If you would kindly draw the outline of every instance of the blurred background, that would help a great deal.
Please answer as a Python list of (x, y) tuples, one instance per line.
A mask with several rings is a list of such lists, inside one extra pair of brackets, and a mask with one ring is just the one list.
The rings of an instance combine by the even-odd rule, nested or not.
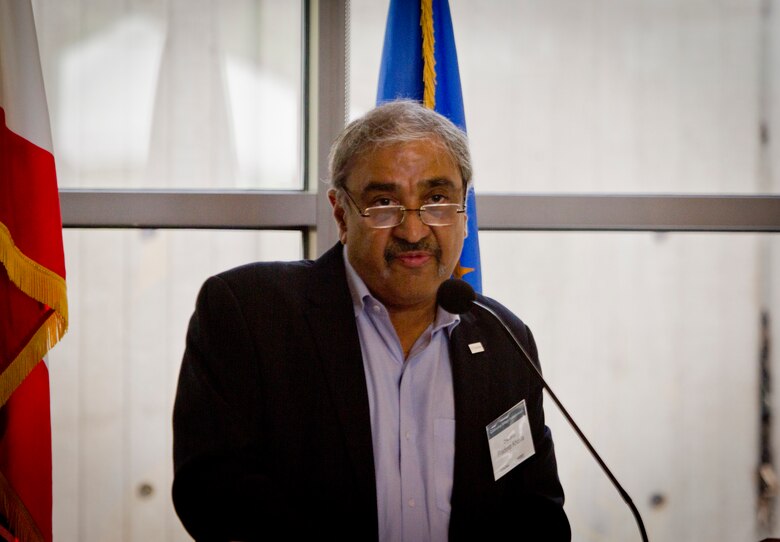
[[(695, 232), (650, 222), (627, 228), (602, 221), (594, 200), (630, 213), (631, 197), (665, 196), (658, 205), (692, 210), (689, 196), (749, 198), (780, 194), (780, 148), (774, 135), (780, 124), (780, 0), (450, 0), (475, 171), (484, 293), (508, 305), (534, 330), (546, 379), (638, 506), (651, 540), (740, 541), (779, 535), (774, 454), (780, 444), (780, 394), (771, 391), (780, 379), (780, 236), (750, 225), (731, 229), (726, 206), (722, 225)], [(171, 411), (187, 325), (200, 284), (211, 274), (250, 261), (315, 257), (336, 241), (322, 184), (328, 144), (344, 123), (374, 106), (388, 0), (33, 0), (62, 198), (71, 330), (50, 355), (55, 540), (189, 541), (172, 508)], [(575, 541), (640, 540), (631, 512), (549, 399), (546, 418), (553, 432)], [(525, 223), (523, 209), (543, 218), (554, 195), (572, 195), (572, 209), (584, 209), (592, 226), (576, 226), (552, 216), (542, 226)], [(517, 215), (496, 226), (493, 201), (517, 202)]]

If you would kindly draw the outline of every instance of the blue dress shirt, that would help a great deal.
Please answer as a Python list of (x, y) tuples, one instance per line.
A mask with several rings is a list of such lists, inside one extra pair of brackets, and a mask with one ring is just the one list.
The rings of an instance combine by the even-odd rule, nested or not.
[(453, 388), (449, 349), (449, 334), (461, 319), (439, 307), (434, 321), (416, 341), (405, 360), (402, 346), (384, 305), (372, 296), (362, 279), (345, 257), (347, 277), (352, 297), (364, 364), (369, 401), (377, 493), (379, 542), (400, 542), (447, 541), (453, 479), (455, 426)]

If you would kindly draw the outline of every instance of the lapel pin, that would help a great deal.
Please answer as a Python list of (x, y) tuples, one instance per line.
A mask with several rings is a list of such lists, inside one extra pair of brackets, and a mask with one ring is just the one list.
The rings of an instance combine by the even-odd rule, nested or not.
[(476, 354), (482, 352), (484, 352), (484, 348), (481, 342), (475, 342), (477, 343), (472, 343), (468, 345), (470, 350), (472, 354)]

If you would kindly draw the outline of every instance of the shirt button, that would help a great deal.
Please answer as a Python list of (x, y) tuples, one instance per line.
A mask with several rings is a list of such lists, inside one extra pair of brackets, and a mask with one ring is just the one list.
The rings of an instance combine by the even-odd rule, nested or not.
[(410, 440), (411, 436), (410, 432), (408, 431), (406, 431), (405, 436), (406, 440)]
[(409, 499), (408, 503), (409, 507), (414, 508), (416, 504), (415, 500), (412, 498), (413, 499)]
[(381, 309), (378, 305), (375, 305), (371, 308), (375, 311), (374, 312), (378, 313), (382, 310)]

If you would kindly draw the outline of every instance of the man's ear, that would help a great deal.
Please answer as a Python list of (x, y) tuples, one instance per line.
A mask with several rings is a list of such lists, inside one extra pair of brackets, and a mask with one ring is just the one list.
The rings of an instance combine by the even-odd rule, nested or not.
[(336, 189), (329, 189), (328, 193), (328, 197), (333, 209), (333, 215), (339, 230), (339, 238), (342, 244), (346, 244), (347, 225), (345, 219), (345, 209), (341, 204), (338, 197), (338, 193)]
[(469, 233), (468, 228), (468, 223), (469, 217), (467, 213), (463, 216), (465, 216), (464, 225), (464, 239), (467, 238)]

